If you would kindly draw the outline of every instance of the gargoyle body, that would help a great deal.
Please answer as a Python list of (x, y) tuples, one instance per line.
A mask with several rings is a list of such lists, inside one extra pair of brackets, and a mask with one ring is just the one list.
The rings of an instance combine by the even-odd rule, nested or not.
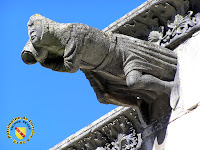
[(177, 58), (174, 52), (168, 49), (131, 37), (119, 34), (111, 33), (106, 33), (100, 30), (83, 24), (75, 23), (57, 23), (38, 14), (31, 17), (28, 23), (29, 39), (22, 53), (22, 58), (25, 63), (32, 64), (38, 62), (43, 66), (51, 69), (55, 71), (75, 73), (79, 68), (83, 71), (93, 87), (99, 101), (106, 104), (110, 103), (114, 104), (127, 106), (136, 105), (138, 99), (151, 100), (156, 99), (157, 96), (162, 93), (170, 95), (171, 90), (174, 86), (174, 77), (176, 72)]

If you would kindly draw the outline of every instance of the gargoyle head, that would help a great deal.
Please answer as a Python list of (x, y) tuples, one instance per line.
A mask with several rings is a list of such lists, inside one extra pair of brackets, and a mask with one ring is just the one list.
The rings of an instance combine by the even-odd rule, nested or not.
[[(57, 23), (39, 14), (34, 14), (36, 15), (31, 16), (29, 20), (27, 25), (28, 27), (28, 32), (29, 38), (33, 45), (36, 46), (40, 44), (42, 42), (43, 46), (45, 43), (46, 42), (48, 42), (50, 35), (53, 29), (54, 24), (56, 24)], [(46, 38), (48, 39), (45, 39)]]

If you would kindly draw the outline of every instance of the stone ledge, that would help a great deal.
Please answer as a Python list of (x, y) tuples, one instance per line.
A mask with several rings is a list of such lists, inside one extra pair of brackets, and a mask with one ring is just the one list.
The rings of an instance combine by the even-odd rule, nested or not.
[[(69, 148), (79, 149), (79, 148), (84, 146), (88, 143), (86, 139), (90, 138), (95, 135), (101, 136), (102, 128), (109, 128), (106, 126), (112, 126), (112, 124), (115, 125), (111, 122), (116, 122), (116, 120), (121, 120), (125, 119), (126, 121), (124, 122), (129, 121), (126, 123), (136, 125), (141, 124), (140, 120), (139, 122), (139, 118), (136, 112), (137, 111), (133, 109), (128, 107), (119, 107), (115, 109), (103, 116), (99, 119), (95, 121), (86, 127), (77, 132), (58, 144), (56, 145), (52, 148), (49, 150), (71, 149)], [(139, 141), (140, 141), (139, 145), (141, 145), (141, 134), (138, 134)], [(138, 132), (141, 129), (134, 129), (133, 128), (134, 132)], [(104, 133), (104, 136), (106, 136), (106, 133)], [(99, 146), (98, 144), (96, 147)], [(92, 142), (94, 140), (93, 138)], [(102, 147), (103, 145), (103, 144), (101, 145)], [(103, 136), (102, 139), (104, 138)]]
[(135, 9), (113, 23), (103, 30), (103, 31), (107, 32), (111, 32), (118, 33), (130, 36), (155, 43), (164, 47), (167, 47), (171, 49), (175, 48), (186, 39), (190, 37), (192, 34), (200, 29), (200, 16), (199, 12), (200, 6), (196, 6), (200, 3), (196, 0), (175, 0), (177, 1), (171, 0), (149, 0), (144, 3), (140, 6)]
[(106, 32), (114, 32), (120, 27), (126, 24), (134, 18), (148, 9), (153, 5), (154, 5), (160, 2), (162, 0), (149, 0), (145, 2), (136, 8), (132, 10), (132, 11), (128, 13), (124, 16), (119, 19), (111, 24), (102, 31)]

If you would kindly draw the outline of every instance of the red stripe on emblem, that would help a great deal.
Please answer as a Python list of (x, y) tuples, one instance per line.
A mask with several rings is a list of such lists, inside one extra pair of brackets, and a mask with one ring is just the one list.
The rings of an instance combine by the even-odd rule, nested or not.
[(15, 129), (24, 139), (25, 135), (16, 127), (15, 128)]

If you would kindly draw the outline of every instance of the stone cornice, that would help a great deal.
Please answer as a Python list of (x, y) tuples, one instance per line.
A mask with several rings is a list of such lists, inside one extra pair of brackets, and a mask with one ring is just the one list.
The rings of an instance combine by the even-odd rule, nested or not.
[(114, 148), (124, 147), (137, 149), (140, 148), (142, 141), (141, 134), (142, 130), (146, 127), (146, 123), (142, 120), (142, 116), (138, 115), (138, 114), (135, 109), (130, 108), (126, 107), (118, 107), (86, 127), (77, 132), (66, 139), (49, 150), (61, 150), (59, 149), (68, 150), (91, 149), (91, 150), (95, 149), (104, 150), (110, 150)]
[(86, 150), (105, 150), (122, 149), (126, 149), (137, 150), (141, 148), (142, 144), (146, 142), (150, 136), (159, 131), (167, 127), (170, 114), (165, 115), (159, 119), (154, 121), (149, 124), (146, 123), (144, 119), (144, 115), (137, 106), (135, 109), (128, 107), (122, 107), (120, 106), (103, 116), (86, 127), (82, 129), (76, 133), (72, 135), (49, 150), (77, 150), (81, 149)]
[(191, 36), (195, 32), (200, 29), (200, 20), (199, 18), (200, 14), (198, 13), (200, 9), (200, 2), (197, 0), (175, 0), (177, 1), (171, 0), (149, 0), (138, 7), (103, 30), (106, 32), (110, 32), (123, 34), (144, 40), (154, 42), (159, 45), (173, 49), (183, 42), (183, 41)]

